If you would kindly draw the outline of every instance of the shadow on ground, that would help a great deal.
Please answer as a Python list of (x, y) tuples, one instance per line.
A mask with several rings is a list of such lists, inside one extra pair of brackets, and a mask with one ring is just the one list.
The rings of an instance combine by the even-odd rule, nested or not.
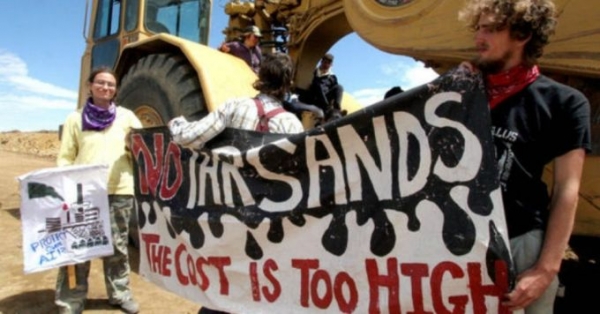
[(600, 307), (598, 304), (600, 295), (598, 285), (600, 282), (600, 238), (596, 237), (572, 236), (569, 245), (578, 257), (574, 259), (563, 260), (559, 276), (561, 284), (564, 286), (564, 296), (557, 297), (555, 305), (555, 314), (590, 313), (598, 313)]
[(6, 212), (10, 214), (13, 217), (18, 220), (20, 220), (21, 219), (20, 210), (19, 208), (15, 208), (11, 209), (7, 209)]
[(54, 290), (46, 289), (47, 290), (30, 291), (15, 295), (10, 296), (4, 299), (0, 300), (0, 313), (38, 314), (43, 313), (56, 313), (56, 308), (54, 304)]
[[(26, 292), (16, 295), (11, 296), (0, 301), (0, 313), (36, 314), (45, 313), (56, 313), (57, 309), (54, 303), (54, 290), (45, 289), (47, 290), (32, 291)], [(108, 299), (87, 299), (85, 310), (116, 310), (108, 303)]]

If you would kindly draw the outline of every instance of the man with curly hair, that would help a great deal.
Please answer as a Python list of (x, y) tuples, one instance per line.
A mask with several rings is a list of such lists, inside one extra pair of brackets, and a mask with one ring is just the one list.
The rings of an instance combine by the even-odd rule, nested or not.
[[(503, 304), (512, 310), (525, 309), (525, 313), (552, 313), (558, 285), (557, 276), (573, 227), (585, 154), (591, 150), (590, 129), (590, 110), (588, 101), (583, 94), (572, 88), (554, 81), (540, 73), (536, 64), (557, 23), (554, 4), (549, 0), (469, 0), (458, 16), (475, 32), (474, 40), (478, 55), (473, 61), (463, 63), (464, 67), (472, 71), (481, 71), (484, 77), (491, 115), (492, 129), (499, 168), (499, 174), (513, 260), (517, 274), (516, 286), (504, 296)], [(554, 163), (553, 179), (554, 183), (550, 194), (541, 178), (545, 165), (550, 162)]]

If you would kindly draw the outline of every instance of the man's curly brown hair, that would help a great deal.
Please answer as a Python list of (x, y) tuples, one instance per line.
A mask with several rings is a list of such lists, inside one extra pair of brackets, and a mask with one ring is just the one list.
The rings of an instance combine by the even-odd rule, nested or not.
[(553, 35), (557, 22), (555, 7), (553, 1), (549, 0), (467, 0), (467, 4), (459, 13), (459, 19), (465, 22), (471, 30), (476, 31), (478, 26), (479, 17), (483, 14), (492, 14), (496, 20), (496, 29), (501, 29), (508, 27), (511, 37), (515, 39), (522, 40), (526, 39), (531, 36), (524, 49), (524, 61), (528, 64), (534, 64), (538, 58), (542, 56), (543, 52), (543, 48), (549, 41), (549, 37)]

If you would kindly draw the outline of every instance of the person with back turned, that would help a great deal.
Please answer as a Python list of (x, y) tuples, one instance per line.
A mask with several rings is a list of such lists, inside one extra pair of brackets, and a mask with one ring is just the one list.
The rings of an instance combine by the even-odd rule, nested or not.
[[(304, 131), (302, 124), (295, 114), (286, 111), (283, 107), (283, 102), (290, 91), (292, 83), (293, 68), (291, 59), (288, 55), (276, 52), (265, 56), (258, 73), (258, 79), (253, 86), (259, 93), (255, 97), (237, 98), (228, 100), (201, 120), (188, 122), (184, 117), (176, 117), (168, 123), (169, 129), (175, 143), (195, 149), (200, 149), (210, 140), (219, 134), (227, 127), (246, 130), (252, 130), (267, 133), (299, 133)], [(198, 314), (226, 314), (227, 312), (201, 307)]]
[(200, 149), (210, 140), (219, 134), (228, 127), (238, 129), (274, 133), (299, 133), (304, 131), (302, 124), (296, 115), (284, 109), (282, 103), (291, 88), (293, 69), (291, 58), (283, 53), (277, 52), (266, 56), (261, 65), (257, 80), (253, 86), (259, 93), (254, 97), (234, 98), (226, 101), (215, 110), (200, 120), (194, 121), (187, 121), (185, 117), (178, 117), (171, 120), (168, 124), (173, 141), (181, 145), (196, 149)]

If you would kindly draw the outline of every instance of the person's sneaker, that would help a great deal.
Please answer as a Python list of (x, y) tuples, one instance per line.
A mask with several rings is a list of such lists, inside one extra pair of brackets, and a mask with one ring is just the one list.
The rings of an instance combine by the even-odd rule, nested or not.
[(111, 303), (112, 306), (120, 308), (123, 312), (130, 314), (135, 314), (139, 312), (139, 306), (137, 302), (136, 303), (133, 299), (129, 299), (119, 303), (114, 303), (116, 304)]

